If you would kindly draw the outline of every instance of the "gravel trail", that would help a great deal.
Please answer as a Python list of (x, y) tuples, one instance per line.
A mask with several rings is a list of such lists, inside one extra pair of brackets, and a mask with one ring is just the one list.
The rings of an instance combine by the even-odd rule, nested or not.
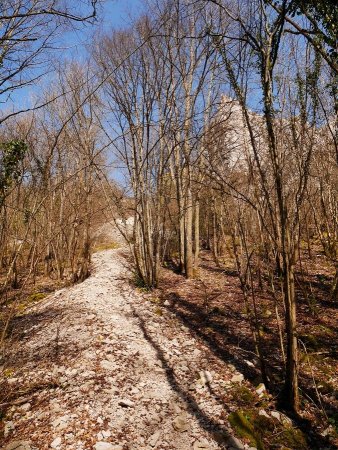
[(5, 424), (5, 439), (1, 448), (24, 450), (44, 449), (109, 450), (175, 449), (180, 450), (247, 448), (229, 434), (223, 405), (219, 394), (234, 374), (234, 367), (229, 367), (229, 380), (220, 379), (209, 367), (204, 355), (203, 343), (196, 341), (187, 327), (181, 324), (170, 309), (138, 291), (130, 282), (131, 274), (127, 264), (126, 249), (104, 251), (94, 254), (92, 275), (82, 283), (56, 292), (31, 309), (18, 323), (18, 331), (13, 337), (17, 350), (9, 356), (13, 373), (7, 380), (9, 390), (19, 390), (15, 405), (9, 409)]

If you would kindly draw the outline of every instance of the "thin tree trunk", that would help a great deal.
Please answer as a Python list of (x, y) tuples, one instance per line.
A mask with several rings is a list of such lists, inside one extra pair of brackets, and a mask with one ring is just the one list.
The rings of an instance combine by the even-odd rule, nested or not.
[(199, 257), (200, 245), (200, 205), (199, 196), (197, 196), (195, 203), (195, 207), (194, 228), (194, 266), (196, 270), (198, 266)]
[(185, 251), (184, 256), (185, 256), (184, 260), (185, 266), (185, 274), (187, 278), (193, 278), (193, 241), (192, 237), (193, 223), (193, 213), (192, 194), (190, 186), (187, 191), (185, 218)]
[(298, 354), (297, 331), (296, 324), (297, 326), (296, 305), (295, 290), (294, 271), (294, 267), (287, 255), (284, 255), (284, 290), (286, 313), (286, 328), (287, 338), (286, 361), (286, 366), (285, 383), (283, 393), (283, 397), (280, 401), (288, 407), (297, 412), (299, 403), (298, 378)]

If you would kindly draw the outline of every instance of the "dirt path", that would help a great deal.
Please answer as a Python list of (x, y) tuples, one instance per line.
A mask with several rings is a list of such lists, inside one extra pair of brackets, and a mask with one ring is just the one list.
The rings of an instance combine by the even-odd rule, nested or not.
[(123, 249), (102, 251), (93, 255), (93, 273), (84, 283), (61, 290), (50, 296), (17, 321), (13, 336), (17, 351), (9, 356), (12, 373), (7, 373), (8, 390), (16, 397), (16, 405), (10, 408), (5, 423), (5, 439), (1, 448), (27, 450), (60, 449), (131, 450), (154, 449), (168, 449), (187, 450), (227, 448), (248, 448), (228, 434), (224, 405), (220, 401), (219, 393), (234, 375), (234, 368), (229, 366), (229, 380), (219, 379), (209, 366), (202, 343), (196, 341), (185, 326), (180, 323), (165, 305), (159, 305), (156, 298), (146, 298), (130, 284), (130, 275)]

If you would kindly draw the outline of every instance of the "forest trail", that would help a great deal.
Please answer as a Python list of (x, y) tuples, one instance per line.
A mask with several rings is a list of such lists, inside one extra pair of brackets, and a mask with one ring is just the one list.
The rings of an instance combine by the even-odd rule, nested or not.
[(55, 292), (18, 319), (13, 337), (17, 344), (11, 347), (10, 362), (15, 374), (7, 379), (9, 392), (13, 387), (16, 393), (16, 405), (10, 407), (5, 424), (5, 441), (1, 448), (27, 450), (39, 449), (112, 450), (173, 449), (177, 450), (231, 448), (250, 448), (231, 436), (226, 427), (225, 405), (220, 402), (219, 391), (234, 375), (234, 367), (229, 367), (229, 380), (220, 379), (210, 368), (203, 344), (195, 339), (187, 327), (177, 320), (169, 308), (146, 296), (131, 284), (131, 272), (128, 266), (128, 254), (125, 248), (114, 250), (107, 250), (93, 254), (91, 276), (81, 284)]

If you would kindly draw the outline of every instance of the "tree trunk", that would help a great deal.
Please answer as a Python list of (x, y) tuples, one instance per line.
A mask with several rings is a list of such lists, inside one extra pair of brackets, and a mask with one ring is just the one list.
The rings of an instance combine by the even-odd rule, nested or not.
[(200, 249), (200, 206), (199, 199), (197, 196), (195, 204), (194, 231), (194, 266), (196, 270), (198, 266), (199, 253)]
[(193, 215), (192, 194), (191, 189), (192, 188), (188, 187), (186, 202), (185, 221), (185, 251), (184, 256), (185, 274), (187, 278), (193, 278), (193, 241), (192, 237), (193, 219)]
[(295, 284), (294, 279), (294, 267), (287, 256), (284, 258), (284, 292), (285, 298), (286, 320), (287, 345), (286, 364), (285, 385), (284, 383), (283, 397), (281, 400), (282, 404), (286, 407), (296, 412), (298, 411), (299, 400), (298, 383), (298, 348), (296, 324), (297, 326), (296, 309)]

